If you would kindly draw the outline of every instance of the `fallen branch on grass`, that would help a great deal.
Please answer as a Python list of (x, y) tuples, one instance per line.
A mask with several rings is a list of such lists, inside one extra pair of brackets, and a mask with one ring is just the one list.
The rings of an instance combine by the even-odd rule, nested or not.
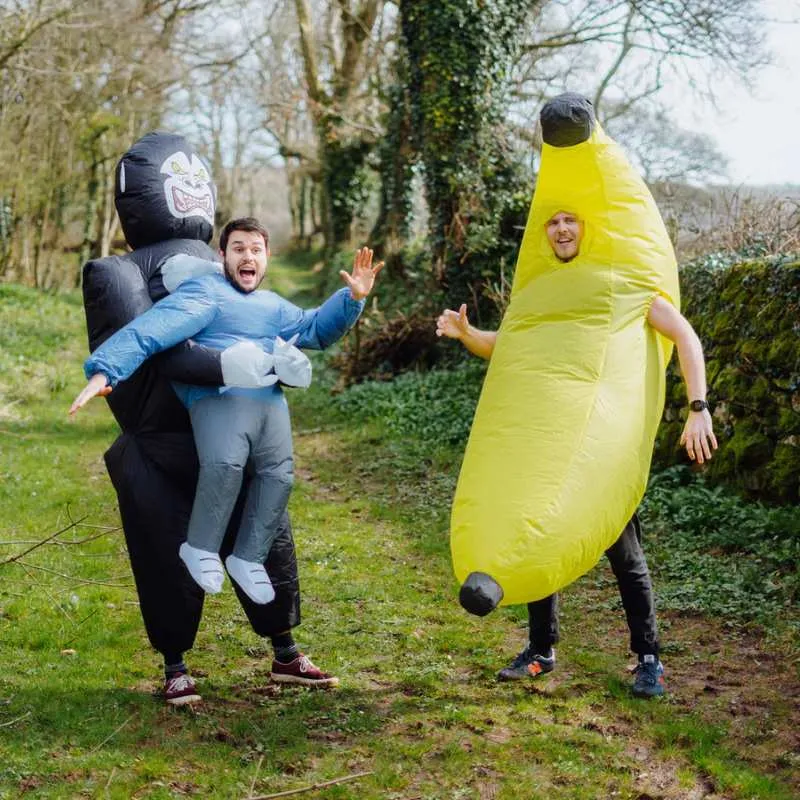
[[(122, 530), (120, 526), (115, 527), (104, 527), (100, 533), (79, 540), (57, 541), (52, 541), (52, 537), (45, 542), (38, 540), (22, 540), (0, 541), (0, 547), (8, 547), (16, 545), (34, 545), (38, 547), (45, 543), (49, 543), (63, 547), (82, 545), (116, 532)], [(81, 527), (97, 529), (101, 526), (80, 525)], [(77, 522), (72, 524), (78, 525)]]
[(339, 784), (355, 780), (374, 774), (371, 770), (366, 772), (356, 773), (328, 781), (317, 783), (298, 789), (285, 791), (277, 793), (246, 798), (246, 800), (273, 800), (276, 798), (286, 797), (320, 789)]
[(15, 724), (20, 721), (25, 719), (31, 715), (30, 710), (24, 714), (12, 720), (0, 724), (0, 728), (8, 727)]
[(87, 518), (84, 517), (79, 520), (72, 522), (67, 526), (31, 546), (17, 555), (11, 556), (0, 562), (0, 567), (17, 561), (40, 547), (55, 539), (59, 536), (77, 526)]
[(98, 750), (102, 747), (109, 741), (132, 720), (138, 715), (134, 713), (120, 725), (100, 743), (90, 750), (88, 754), (92, 754)]
[[(65, 574), (42, 566), (19, 561), (19, 565), (38, 570), (75, 582), (75, 586), (82, 585), (94, 585), (105, 586), (115, 588), (133, 588), (134, 584), (130, 583), (114, 583), (106, 581), (98, 581)], [(115, 576), (112, 580), (120, 579), (126, 576)]]

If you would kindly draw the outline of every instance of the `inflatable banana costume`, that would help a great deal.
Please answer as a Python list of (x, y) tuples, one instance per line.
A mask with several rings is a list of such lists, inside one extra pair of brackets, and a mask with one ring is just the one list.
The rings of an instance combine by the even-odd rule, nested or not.
[[(462, 583), (460, 602), (469, 611), (482, 616), (497, 606), (541, 600), (590, 570), (618, 536), (638, 506), (646, 487), (654, 439), (663, 409), (665, 368), (673, 346), (645, 321), (652, 301), (659, 294), (679, 307), (677, 266), (671, 243), (652, 196), (619, 147), (597, 125), (590, 102), (577, 95), (563, 95), (544, 106), (541, 115), (544, 142), (539, 176), (519, 256), (509, 305), (499, 331), (466, 450), (451, 516), (451, 548), (455, 574)], [(545, 223), (559, 210), (576, 214), (585, 226), (578, 256), (565, 263), (556, 258), (546, 238)]]

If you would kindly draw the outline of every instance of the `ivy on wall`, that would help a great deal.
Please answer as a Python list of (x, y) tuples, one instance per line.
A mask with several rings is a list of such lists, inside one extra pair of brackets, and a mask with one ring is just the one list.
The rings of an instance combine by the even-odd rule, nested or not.
[[(710, 397), (720, 449), (707, 467), (707, 475), (759, 497), (780, 502), (800, 501), (800, 259), (783, 256), (736, 263), (734, 259), (712, 255), (681, 268), (683, 311), (704, 343)], [(668, 369), (665, 417), (656, 442), (655, 461), (664, 467), (681, 459), (678, 443), (687, 401), (675, 358)]]

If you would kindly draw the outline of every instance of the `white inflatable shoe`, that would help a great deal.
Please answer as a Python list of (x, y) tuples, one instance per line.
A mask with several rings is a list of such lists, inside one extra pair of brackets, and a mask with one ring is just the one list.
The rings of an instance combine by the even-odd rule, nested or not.
[(185, 542), (179, 547), (179, 556), (186, 566), (191, 576), (206, 593), (215, 594), (220, 593), (224, 580), (224, 572), (221, 560), (217, 553), (196, 548)]
[(264, 566), (260, 563), (247, 561), (230, 554), (225, 561), (226, 568), (230, 576), (253, 602), (259, 604), (267, 604), (274, 600), (275, 592)]

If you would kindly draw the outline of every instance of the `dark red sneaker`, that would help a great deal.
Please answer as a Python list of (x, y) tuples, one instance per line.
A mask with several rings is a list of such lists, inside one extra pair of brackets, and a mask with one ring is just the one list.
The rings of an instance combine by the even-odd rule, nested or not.
[(167, 704), (177, 706), (198, 703), (202, 701), (201, 697), (197, 692), (195, 684), (192, 678), (187, 673), (179, 673), (165, 680), (164, 697)]
[(314, 665), (307, 656), (300, 654), (289, 663), (282, 663), (273, 659), (271, 670), (271, 677), (274, 682), (299, 684), (307, 686), (324, 688), (337, 686), (339, 682), (338, 678), (324, 672)]

